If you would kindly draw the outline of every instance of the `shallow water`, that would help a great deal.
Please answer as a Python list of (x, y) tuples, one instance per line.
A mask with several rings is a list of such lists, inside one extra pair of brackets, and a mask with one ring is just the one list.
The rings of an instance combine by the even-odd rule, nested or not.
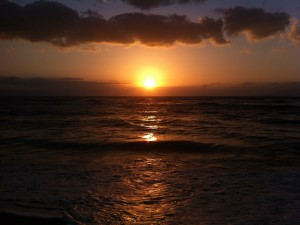
[(60, 217), (71, 224), (264, 224), (300, 224), (300, 192), (299, 143), (300, 99), (273, 98), (28, 98), (1, 98), (0, 159), (0, 211), (36, 217)]

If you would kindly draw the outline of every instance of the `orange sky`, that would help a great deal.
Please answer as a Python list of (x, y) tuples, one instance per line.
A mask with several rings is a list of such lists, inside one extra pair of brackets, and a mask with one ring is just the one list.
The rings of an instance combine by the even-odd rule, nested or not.
[[(171, 44), (149, 44), (143, 33), (139, 34), (141, 39), (131, 43), (108, 43), (89, 41), (65, 47), (57, 46), (44, 37), (39, 41), (26, 40), (33, 37), (5, 38), (7, 28), (2, 28), (0, 22), (0, 34), (2, 29), (5, 35), (0, 42), (0, 78), (15, 76), (21, 79), (41, 78), (46, 79), (77, 78), (87, 82), (113, 82), (126, 89), (130, 89), (143, 86), (145, 79), (153, 79), (158, 87), (184, 87), (209, 85), (219, 83), (228, 85), (248, 82), (259, 83), (286, 82), (295, 82), (300, 80), (299, 58), (300, 30), (298, 22), (299, 16), (295, 11), (289, 11), (297, 2), (292, 0), (287, 11), (279, 15), (272, 11), (276, 6), (276, 1), (262, 9), (260, 17), (264, 20), (264, 14), (273, 16), (276, 23), (276, 17), (289, 16), (290, 24), (284, 25), (276, 31), (270, 30), (270, 33), (262, 34), (254, 27), (238, 31), (234, 30), (227, 25), (228, 32), (224, 34), (223, 40), (216, 45), (214, 40), (215, 36), (200, 41), (192, 44), (175, 42)], [(140, 14), (123, 14), (127, 16), (156, 15), (164, 15), (168, 12), (182, 15), (190, 7), (199, 7), (201, 13), (197, 17), (213, 15), (215, 21), (221, 15), (210, 13), (217, 5), (208, 1), (202, 4), (193, 5), (167, 6), (161, 8), (165, 11), (160, 11), (160, 7), (149, 11), (144, 11)], [(124, 4), (110, 3), (124, 13), (139, 11)], [(155, 34), (155, 27), (143, 28), (149, 34), (158, 43), (160, 33)], [(66, 10), (72, 9), (79, 10), (83, 5), (70, 4), (64, 0)], [(241, 9), (254, 13), (253, 8), (260, 5), (252, 5)], [(192, 11), (192, 15), (187, 15), (187, 18), (195, 18), (196, 12)], [(197, 24), (191, 19), (185, 19), (186, 24), (191, 23)], [(228, 10), (225, 15), (233, 17), (232, 12)], [(239, 1), (231, 0), (229, 4), (240, 3)], [(110, 16), (115, 16), (112, 7)], [(220, 7), (226, 8), (226, 5), (220, 3)], [(257, 27), (265, 21), (258, 21)], [(242, 8), (232, 8), (233, 12)], [(100, 14), (102, 9), (95, 8)], [(268, 21), (270, 27), (272, 22)], [(230, 35), (231, 31), (235, 35)], [(204, 35), (214, 35), (208, 33)], [(248, 36), (252, 36), (251, 41)], [(152, 95), (155, 90), (151, 90)]]
[(100, 44), (93, 46), (97, 50), (89, 50), (77, 48), (62, 50), (47, 44), (33, 44), (21, 42), (15, 43), (7, 42), (2, 44), (3, 54), (1, 62), (1, 73), (7, 75), (12, 76), (21, 75), (31, 77), (75, 77), (95, 81), (108, 81), (113, 80), (134, 85), (138, 83), (142, 76), (153, 73), (160, 81), (159, 83), (164, 86), (200, 85), (209, 83), (220, 82), (232, 83), (239, 82), (295, 81), (298, 80), (299, 67), (297, 62), (299, 58), (299, 48), (285, 44), (266, 46), (271, 44), (266, 42), (250, 44), (243, 40), (238, 40), (241, 46), (235, 46), (215, 47), (209, 44), (205, 46), (188, 46), (178, 45), (167, 48), (161, 47), (151, 48), (143, 46), (137, 44), (129, 47)]

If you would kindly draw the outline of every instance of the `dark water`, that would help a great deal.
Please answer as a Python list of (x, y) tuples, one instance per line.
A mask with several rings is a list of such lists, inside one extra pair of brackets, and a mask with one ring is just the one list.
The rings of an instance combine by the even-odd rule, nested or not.
[(165, 98), (134, 97), (130, 98), (72, 97), (66, 98), (18, 97), (0, 98), (0, 211), (34, 217), (59, 218), (71, 224), (246, 224), (300, 224), (300, 98)]

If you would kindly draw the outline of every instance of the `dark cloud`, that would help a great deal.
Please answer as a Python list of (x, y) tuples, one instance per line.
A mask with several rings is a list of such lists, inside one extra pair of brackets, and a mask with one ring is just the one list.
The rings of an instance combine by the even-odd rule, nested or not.
[(102, 17), (100, 18), (104, 17), (96, 11), (91, 9), (87, 9), (89, 10), (84, 11), (81, 13), (83, 16), (87, 16), (88, 18), (88, 16), (93, 17)]
[(44, 96), (79, 96), (91, 95), (89, 96), (98, 95), (123, 95), (126, 85), (121, 83), (115, 82), (93, 82), (84, 80), (80, 78), (59, 78), (57, 79), (43, 78), (40, 77), (32, 78), (8, 77), (0, 77), (0, 96), (6, 96), (10, 95), (15, 96), (17, 95), (22, 96), (34, 95), (33, 96), (39, 95)]
[(78, 13), (75, 11), (61, 4), (56, 2), (39, 1), (21, 7), (8, 1), (4, 0), (0, 2), (0, 37), (7, 39), (14, 39), (19, 38), (35, 42), (40, 41), (57, 42), (55, 40), (70, 36), (69, 32), (79, 19)]
[(128, 13), (113, 17), (108, 21), (113, 25), (120, 28), (118, 30), (125, 35), (122, 39), (131, 42), (139, 41), (144, 44), (152, 46), (163, 45), (171, 45), (177, 42), (188, 44), (196, 44), (201, 43), (203, 39), (213, 39), (218, 44), (224, 44), (226, 41), (223, 36), (222, 29), (222, 20), (214, 20), (206, 17), (198, 22), (192, 22), (185, 16), (173, 15), (167, 16), (136, 13)]
[(212, 39), (215, 43), (220, 44), (228, 43), (223, 36), (221, 19), (216, 20), (208, 18), (204, 18), (198, 22), (194, 22), (190, 20), (185, 16), (173, 15), (168, 16), (138, 13), (127, 13), (115, 16), (107, 20), (92, 11), (87, 11), (81, 16), (75, 11), (59, 3), (55, 2), (39, 1), (22, 7), (5, 0), (0, 2), (0, 37), (3, 39), (24, 39), (33, 42), (38, 42), (42, 41), (51, 43), (58, 46), (65, 47), (89, 42), (131, 44), (137, 42), (152, 46), (157, 45), (171, 45), (176, 42), (180, 42), (186, 44), (196, 44), (201, 43), (203, 39)]
[[(242, 32), (247, 32), (255, 39), (259, 39), (273, 35), (280, 31), (284, 31), (289, 24), (289, 16), (285, 13), (270, 13), (266, 12), (262, 9), (250, 9), (239, 7), (228, 9), (222, 11), (224, 18), (216, 19), (206, 17), (202, 17), (199, 21), (192, 21), (185, 16), (177, 15), (161, 15), (138, 13), (126, 13), (115, 16), (109, 19), (105, 19), (96, 12), (90, 10), (85, 12), (80, 15), (75, 11), (62, 4), (57, 2), (39, 1), (26, 5), (22, 7), (6, 0), (0, 1), (0, 39), (21, 39), (33, 42), (47, 42), (60, 47), (68, 47), (91, 42), (102, 43), (132, 44), (138, 42), (150, 46), (165, 46), (172, 45), (177, 42), (185, 44), (198, 44), (207, 39), (211, 40), (216, 44), (226, 44), (230, 42), (224, 38), (224, 30), (230, 35), (236, 35)], [(177, 2), (185, 3), (189, 1), (182, 0)]]
[(289, 15), (283, 12), (275, 12), (273, 13), (267, 12), (263, 9), (257, 8), (246, 8), (239, 6), (241, 7), (229, 8), (231, 9), (222, 10), (224, 17), (224, 28), (226, 32), (230, 35), (237, 35), (243, 32), (247, 33), (250, 39), (262, 39), (273, 35), (279, 32), (284, 32), (286, 28), (290, 23), (290, 19)]
[(147, 10), (158, 7), (163, 6), (167, 6), (175, 4), (180, 4), (197, 3), (201, 3), (207, 1), (205, 0), (122, 0), (122, 1), (135, 7), (140, 9)]

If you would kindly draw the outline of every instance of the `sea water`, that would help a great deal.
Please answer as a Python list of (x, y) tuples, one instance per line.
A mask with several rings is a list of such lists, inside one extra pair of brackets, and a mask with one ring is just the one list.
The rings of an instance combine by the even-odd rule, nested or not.
[(0, 105), (0, 211), (13, 214), (34, 217), (58, 217), (69, 224), (300, 224), (300, 98), (251, 97), (1, 97)]

